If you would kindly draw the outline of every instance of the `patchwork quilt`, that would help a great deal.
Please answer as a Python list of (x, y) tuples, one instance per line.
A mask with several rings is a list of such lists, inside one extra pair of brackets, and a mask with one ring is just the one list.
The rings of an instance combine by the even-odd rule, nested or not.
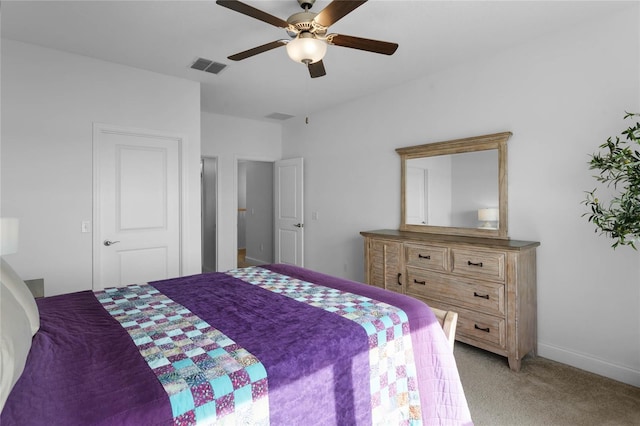
[(122, 288), (110, 288), (95, 295), (106, 310), (126, 329), (142, 356), (153, 371), (169, 396), (174, 422), (181, 425), (207, 424), (221, 419), (232, 424), (268, 425), (268, 400), (267, 395), (268, 383), (265, 369), (258, 359), (227, 336), (199, 318), (186, 308), (176, 303), (149, 285), (132, 285)]
[(38, 299), (42, 327), (35, 336), (25, 371), (16, 384), (0, 416), (1, 425), (60, 424), (68, 425), (215, 424), (290, 425), (294, 424), (353, 425), (392, 424), (472, 424), (453, 356), (434, 314), (420, 301), (377, 288), (287, 265), (268, 266), (197, 275), (93, 292), (89, 291)]

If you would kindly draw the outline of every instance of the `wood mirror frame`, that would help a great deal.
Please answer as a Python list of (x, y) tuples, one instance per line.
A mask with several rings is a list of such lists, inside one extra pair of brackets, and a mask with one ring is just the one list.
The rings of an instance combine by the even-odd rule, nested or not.
[[(493, 134), (426, 144), (395, 149), (401, 158), (401, 221), (400, 230), (416, 232), (471, 236), (504, 239), (508, 239), (508, 218), (507, 155), (507, 142), (512, 134), (511, 131)], [(498, 201), (499, 217), (497, 229), (489, 229), (466, 227), (444, 226), (437, 226), (406, 223), (406, 182), (407, 160), (419, 158), (491, 150), (495, 148), (498, 152)]]

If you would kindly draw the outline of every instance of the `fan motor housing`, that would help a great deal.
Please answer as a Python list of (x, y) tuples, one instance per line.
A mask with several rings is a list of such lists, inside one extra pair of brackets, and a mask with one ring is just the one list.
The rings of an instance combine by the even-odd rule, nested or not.
[[(287, 23), (296, 28), (298, 33), (305, 32), (309, 32), (320, 36), (324, 36), (328, 30), (322, 27), (316, 23), (315, 23), (314, 19), (317, 14), (309, 11), (305, 11), (303, 12), (299, 12), (292, 15), (287, 19)], [(295, 34), (291, 34), (289, 35), (295, 36)]]
[(305, 12), (299, 12), (292, 15), (287, 19), (287, 22), (302, 31), (305, 30), (309, 30), (311, 27), (311, 22), (316, 15), (316, 13), (304, 11)]

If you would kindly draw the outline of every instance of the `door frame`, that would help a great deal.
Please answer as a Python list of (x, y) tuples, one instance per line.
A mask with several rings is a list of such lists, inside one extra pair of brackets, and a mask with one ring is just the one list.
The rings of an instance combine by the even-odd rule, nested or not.
[(107, 133), (157, 138), (173, 140), (178, 144), (179, 190), (178, 198), (179, 202), (178, 251), (179, 276), (183, 274), (185, 267), (184, 245), (187, 215), (186, 210), (185, 196), (187, 192), (186, 183), (188, 179), (187, 172), (188, 168), (186, 163), (185, 146), (186, 137), (182, 134), (167, 131), (115, 125), (95, 122), (93, 124), (92, 158), (93, 195), (92, 206), (93, 210), (92, 219), (92, 290), (103, 290), (99, 284), (100, 258), (99, 253), (101, 241), (100, 216), (99, 188), (100, 180), (98, 173), (98, 166), (100, 158), (98, 146), (100, 139), (100, 134)]
[[(201, 164), (201, 171), (200, 169), (201, 177), (200, 181), (201, 189), (200, 187), (201, 201), (200, 211), (201, 219), (201, 227), (200, 231), (201, 237), (201, 259), (204, 253), (204, 241), (203, 237), (204, 233), (204, 225), (202, 222), (204, 221), (203, 212), (203, 204), (202, 200), (203, 194), (203, 188), (202, 184), (204, 171), (203, 170), (203, 165), (202, 161), (205, 159), (214, 159), (216, 163), (215, 197), (216, 203), (214, 215), (215, 215), (215, 225), (216, 229), (215, 244), (215, 270), (218, 271), (219, 249), (219, 245), (218, 224), (220, 213), (220, 163), (219, 156), (205, 155), (200, 154)], [(201, 265), (202, 270), (204, 265)]]

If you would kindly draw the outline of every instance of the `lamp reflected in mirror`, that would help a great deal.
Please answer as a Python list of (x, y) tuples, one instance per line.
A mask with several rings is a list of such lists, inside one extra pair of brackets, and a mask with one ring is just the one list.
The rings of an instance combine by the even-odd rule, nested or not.
[(486, 229), (498, 229), (497, 225), (499, 218), (499, 210), (496, 208), (482, 208), (478, 210), (478, 220), (480, 223), (479, 228)]

